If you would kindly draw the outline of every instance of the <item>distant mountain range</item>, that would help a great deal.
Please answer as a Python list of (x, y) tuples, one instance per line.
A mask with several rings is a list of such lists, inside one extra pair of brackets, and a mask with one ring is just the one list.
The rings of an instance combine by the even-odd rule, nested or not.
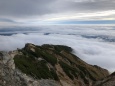
[(49, 45), (47, 44), (40, 46), (29, 43), (27, 43), (24, 48), (15, 50), (13, 51), (6, 52), (2, 51), (0, 53), (0, 86), (114, 86), (115, 84), (115, 75), (114, 73), (110, 75), (109, 74), (107, 70), (100, 67), (96, 65), (91, 65), (85, 62), (78, 57), (73, 54), (72, 51), (73, 51), (71, 47), (66, 46), (62, 45)]

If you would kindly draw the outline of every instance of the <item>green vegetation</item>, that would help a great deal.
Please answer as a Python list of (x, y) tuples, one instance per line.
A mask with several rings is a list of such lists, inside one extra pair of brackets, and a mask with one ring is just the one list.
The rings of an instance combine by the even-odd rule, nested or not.
[(35, 60), (34, 57), (30, 57), (23, 55), (17, 55), (14, 57), (14, 61), (17, 68), (18, 68), (24, 73), (28, 75), (30, 75), (35, 78), (38, 79), (43, 79), (41, 78), (46, 79), (50, 78), (53, 79), (58, 80), (58, 79), (57, 75), (55, 71), (53, 71), (53, 69), (50, 71), (46, 64), (48, 63), (44, 60), (40, 61)]
[[(23, 49), (22, 49), (18, 51), (23, 53), (23, 55), (17, 55), (14, 57), (14, 61), (17, 68), (19, 69), (24, 73), (38, 79), (43, 79), (41, 78), (46, 79), (50, 78), (53, 79), (58, 80), (58, 77), (55, 71), (53, 70), (55, 69), (48, 68), (47, 63), (49, 63), (54, 66), (57, 62), (57, 58), (48, 53), (47, 52), (46, 50), (39, 46), (34, 47), (35, 51), (34, 53), (30, 48), (28, 43)], [(35, 59), (40, 58), (45, 59), (43, 60), (39, 61)]]
[(3, 59), (3, 55), (0, 51), (0, 60), (2, 60)]
[(33, 49), (35, 49), (35, 52), (34, 52), (30, 50), (25, 50), (27, 49), (23, 50), (23, 52), (27, 52), (32, 55), (36, 57), (37, 58), (41, 57), (54, 66), (57, 62), (57, 58), (50, 54), (46, 51), (40, 47), (39, 46)]
[(74, 77), (77, 77), (79, 72), (77, 69), (72, 67), (61, 61), (59, 62), (65, 73), (72, 79), (74, 79)]
[(52, 56), (52, 55), (46, 52), (42, 54), (42, 57), (48, 62), (54, 66), (57, 62), (57, 58)]
[(61, 52), (63, 50), (65, 50), (67, 52), (71, 52), (72, 50), (72, 48), (71, 47), (63, 46), (65, 45), (61, 46), (63, 45), (58, 45), (54, 47), (56, 51)]
[(87, 79), (83, 78), (87, 76), (88, 77), (92, 80), (95, 81), (96, 79), (94, 77), (96, 74), (92, 72), (92, 71), (87, 68), (87, 69), (84, 67), (79, 65), (78, 67), (81, 72), (80, 71), (80, 75), (83, 79), (85, 83), (88, 83)]
[(113, 76), (115, 75), (115, 72), (114, 72), (110, 75)]
[(71, 52), (72, 50), (72, 48), (64, 45), (51, 45), (46, 44), (42, 45), (42, 47), (47, 49), (50, 48), (55, 48), (53, 49), (59, 52), (62, 52), (60, 51), (64, 50), (68, 52)]

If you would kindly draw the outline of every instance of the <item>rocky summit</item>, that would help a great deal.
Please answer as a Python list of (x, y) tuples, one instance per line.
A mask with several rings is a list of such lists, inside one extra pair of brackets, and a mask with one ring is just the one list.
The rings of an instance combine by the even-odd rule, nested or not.
[[(0, 86), (114, 86), (113, 85), (106, 85), (109, 83), (105, 83), (109, 80), (113, 80), (115, 77), (111, 78), (107, 70), (95, 65), (91, 65), (85, 62), (71, 52), (73, 51), (71, 47), (66, 46), (62, 45), (49, 45), (47, 44), (40, 46), (29, 43), (27, 43), (24, 48), (15, 50), (16, 51), (5, 52), (1, 51), (0, 54)], [(106, 80), (104, 79), (105, 77), (106, 79)], [(104, 82), (105, 84), (105, 85), (103, 84)]]

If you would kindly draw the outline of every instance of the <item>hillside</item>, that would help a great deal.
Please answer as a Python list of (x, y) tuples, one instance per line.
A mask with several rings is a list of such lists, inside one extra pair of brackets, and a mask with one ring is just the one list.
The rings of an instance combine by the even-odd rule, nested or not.
[(60, 45), (45, 45), (39, 46), (29, 43), (27, 43), (24, 48), (13, 51), (8, 52), (1, 52), (0, 55), (0, 75), (0, 86), (42, 86), (92, 86), (92, 83), (104, 78), (109, 75), (108, 71), (107, 70), (95, 65), (92, 65), (88, 64), (82, 60), (78, 57), (73, 54), (72, 53), (72, 48), (66, 46)]

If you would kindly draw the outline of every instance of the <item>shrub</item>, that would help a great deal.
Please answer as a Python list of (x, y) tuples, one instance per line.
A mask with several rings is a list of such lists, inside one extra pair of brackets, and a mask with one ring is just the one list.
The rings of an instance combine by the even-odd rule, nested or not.
[(40, 61), (36, 61), (33, 57), (29, 57), (22, 55), (16, 55), (14, 58), (14, 62), (17, 68), (19, 69), (24, 73), (38, 79), (43, 79), (41, 78), (46, 79), (50, 79), (48, 78), (59, 80), (57, 79), (57, 75), (53, 70), (51, 71), (50, 71), (46, 64), (47, 62), (44, 60)]
[(72, 67), (67, 64), (65, 64), (65, 63), (61, 61), (59, 62), (65, 73), (72, 79), (74, 79), (74, 77), (77, 77), (78, 71), (78, 70)]

